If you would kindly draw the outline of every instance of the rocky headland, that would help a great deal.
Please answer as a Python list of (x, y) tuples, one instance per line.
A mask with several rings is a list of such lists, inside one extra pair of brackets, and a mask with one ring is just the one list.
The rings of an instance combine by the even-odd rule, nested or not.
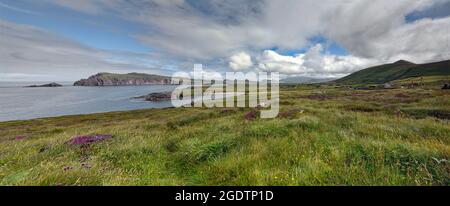
[(171, 84), (171, 78), (169, 77), (140, 73), (118, 74), (108, 73), (99, 73), (92, 76), (87, 79), (83, 79), (78, 81), (74, 83), (74, 86), (130, 86), (151, 85), (167, 85)]

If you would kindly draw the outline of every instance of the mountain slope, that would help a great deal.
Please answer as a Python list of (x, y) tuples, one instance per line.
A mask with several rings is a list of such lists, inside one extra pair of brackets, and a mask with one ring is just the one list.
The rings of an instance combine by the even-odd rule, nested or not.
[(450, 60), (438, 62), (423, 64), (416, 64), (403, 60), (401, 60), (394, 63), (377, 66), (365, 69), (354, 73), (350, 75), (340, 79), (334, 81), (339, 84), (379, 84), (401, 79), (413, 77), (426, 76), (433, 76), (450, 75)]
[(319, 78), (301, 77), (290, 77), (283, 79), (279, 82), (286, 84), (306, 84), (319, 83), (328, 82), (336, 79), (334, 78)]
[(100, 73), (90, 77), (87, 79), (83, 79), (78, 81), (74, 83), (74, 86), (124, 86), (141, 85), (164, 84), (171, 84), (171, 78), (163, 76), (146, 74), (142, 73), (117, 74), (109, 73)]

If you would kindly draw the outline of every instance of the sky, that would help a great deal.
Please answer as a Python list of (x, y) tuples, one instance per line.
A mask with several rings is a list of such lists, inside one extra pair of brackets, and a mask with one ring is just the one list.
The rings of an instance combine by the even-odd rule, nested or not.
[(398, 61), (402, 59), (417, 63), (424, 63), (450, 59), (450, 0), (276, 0), (68, 0), (0, 0), (0, 81), (74, 81), (101, 72), (125, 73), (138, 72), (167, 75), (180, 71), (192, 71), (194, 64), (203, 64), (204, 70), (217, 72), (240, 71), (244, 72), (255, 71), (279, 72), (284, 76), (299, 76), (323, 78), (341, 77), (370, 66)]

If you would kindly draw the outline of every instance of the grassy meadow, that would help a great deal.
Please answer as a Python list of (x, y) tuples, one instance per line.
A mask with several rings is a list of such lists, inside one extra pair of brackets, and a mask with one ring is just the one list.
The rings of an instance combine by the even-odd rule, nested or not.
[[(279, 117), (274, 119), (244, 119), (252, 109), (246, 108), (171, 108), (60, 117), (0, 123), (0, 185), (286, 185), (290, 186), (331, 185), (450, 185), (450, 91), (440, 89), (439, 85), (427, 82), (427, 86), (413, 88), (356, 90), (328, 85), (294, 85), (281, 87), (281, 111)], [(66, 145), (67, 141), (76, 136), (92, 134), (112, 134), (113, 138), (83, 146)]]

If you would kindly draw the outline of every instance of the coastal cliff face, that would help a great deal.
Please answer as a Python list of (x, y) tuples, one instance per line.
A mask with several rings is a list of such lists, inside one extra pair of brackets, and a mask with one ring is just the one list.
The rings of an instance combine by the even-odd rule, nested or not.
[(150, 85), (164, 85), (171, 84), (171, 78), (169, 77), (139, 73), (120, 74), (104, 73), (100, 73), (90, 77), (87, 79), (83, 79), (78, 81), (74, 83), (74, 86), (129, 86)]

